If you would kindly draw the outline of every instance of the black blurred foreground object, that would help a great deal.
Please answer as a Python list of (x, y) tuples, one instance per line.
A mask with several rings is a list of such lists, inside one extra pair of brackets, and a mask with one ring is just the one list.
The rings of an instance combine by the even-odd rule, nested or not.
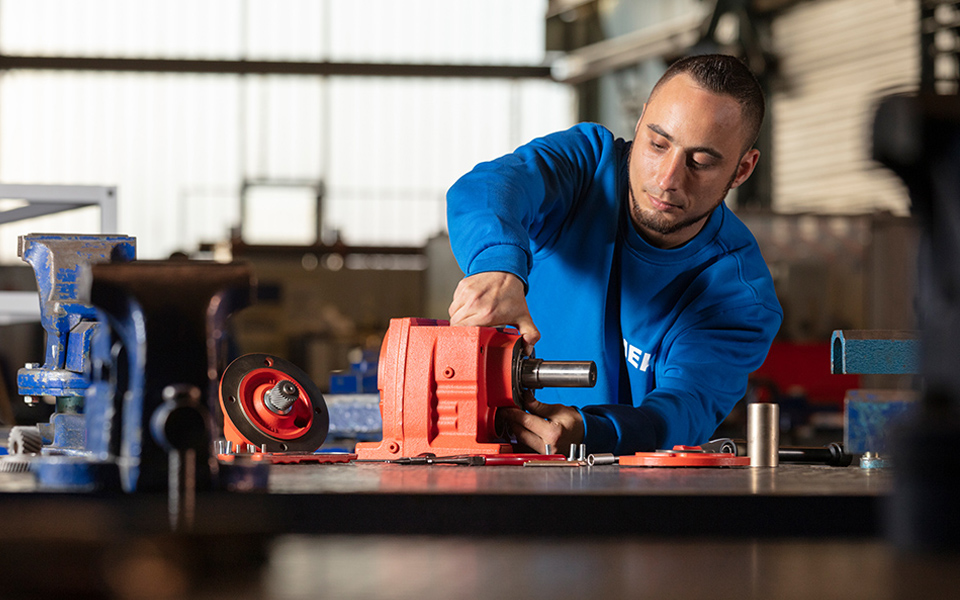
[(960, 267), (960, 96), (921, 95), (888, 97), (879, 105), (874, 124), (874, 158), (895, 172), (908, 186), (914, 214), (922, 231), (919, 256), (918, 297), (921, 333), (921, 371), (926, 385), (919, 407), (896, 434), (893, 448), (894, 482), (887, 513), (888, 533), (899, 548), (919, 551), (960, 549), (960, 500), (953, 491), (960, 478), (960, 463), (952, 457), (960, 442)]

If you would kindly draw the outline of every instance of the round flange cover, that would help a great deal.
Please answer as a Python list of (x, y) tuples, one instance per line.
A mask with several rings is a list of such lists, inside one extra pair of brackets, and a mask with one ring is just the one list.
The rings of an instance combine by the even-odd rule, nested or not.
[[(227, 368), (220, 380), (220, 398), (225, 417), (247, 441), (269, 452), (313, 452), (321, 446), (326, 437), (329, 427), (329, 414), (322, 395), (318, 388), (300, 368), (281, 358), (265, 354), (246, 354), (236, 359)], [(297, 387), (299, 393), (297, 398), (286, 414), (278, 414), (264, 404), (264, 394), (282, 380), (292, 381)]]

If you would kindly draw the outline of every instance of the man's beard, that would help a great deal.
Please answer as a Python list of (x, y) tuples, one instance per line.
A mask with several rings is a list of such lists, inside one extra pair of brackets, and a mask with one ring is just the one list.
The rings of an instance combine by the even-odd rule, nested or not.
[(667, 219), (667, 217), (653, 210), (645, 211), (639, 207), (628, 175), (628, 187), (630, 199), (630, 212), (634, 225), (656, 232), (662, 235), (670, 235), (693, 225), (707, 218), (724, 200), (731, 186), (728, 184), (719, 199), (714, 202), (709, 208), (700, 214), (691, 216), (674, 222)]
[[(640, 208), (634, 193), (631, 174), (628, 166), (628, 189), (630, 203), (629, 208), (635, 229), (644, 228), (663, 235), (669, 235), (691, 226), (705, 219), (723, 202), (733, 183), (736, 178), (737, 173), (736, 169), (718, 199), (705, 212), (674, 222), (668, 220), (665, 216), (654, 210), (646, 211)], [(632, 153), (633, 145), (631, 145), (630, 153)], [(630, 159), (628, 154), (628, 165)]]

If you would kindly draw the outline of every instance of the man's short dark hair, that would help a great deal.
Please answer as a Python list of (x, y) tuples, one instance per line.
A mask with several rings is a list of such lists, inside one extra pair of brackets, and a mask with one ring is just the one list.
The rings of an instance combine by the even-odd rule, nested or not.
[(651, 99), (660, 86), (679, 74), (687, 74), (703, 89), (717, 94), (730, 96), (740, 104), (744, 123), (747, 129), (747, 139), (748, 145), (744, 148), (744, 152), (755, 144), (765, 114), (765, 102), (762, 90), (755, 76), (740, 59), (727, 55), (714, 54), (692, 56), (680, 59), (670, 66), (651, 91)]

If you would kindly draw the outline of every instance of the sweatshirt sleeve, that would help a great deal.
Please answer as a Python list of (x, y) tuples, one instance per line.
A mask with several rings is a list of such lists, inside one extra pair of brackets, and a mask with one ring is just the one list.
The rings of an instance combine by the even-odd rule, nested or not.
[(580, 124), (568, 130), (537, 139), (498, 159), (480, 164), (457, 181), (447, 192), (447, 219), (452, 249), (462, 270), (467, 275), (490, 271), (505, 271), (518, 275), (527, 286), (533, 255), (540, 242), (559, 232), (564, 220), (581, 200), (582, 193), (590, 184), (604, 153), (612, 151), (613, 134), (598, 125)]
[(592, 452), (609, 452), (619, 455), (668, 448), (678, 445), (698, 445), (708, 441), (718, 426), (745, 393), (749, 374), (762, 364), (782, 320), (782, 314), (778, 309), (759, 303), (722, 310), (680, 332), (669, 345), (654, 389), (645, 395), (636, 407), (624, 404), (587, 406), (581, 409), (585, 426), (585, 442)]

